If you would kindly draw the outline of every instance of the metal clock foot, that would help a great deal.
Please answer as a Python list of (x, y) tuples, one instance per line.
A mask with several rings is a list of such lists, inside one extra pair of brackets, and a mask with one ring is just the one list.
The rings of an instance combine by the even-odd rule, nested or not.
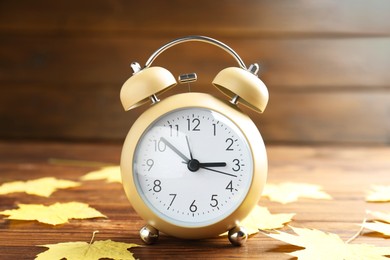
[(228, 238), (232, 245), (236, 246), (240, 246), (244, 244), (246, 241), (248, 237), (247, 231), (246, 231), (244, 227), (237, 226), (228, 231)]
[(152, 226), (148, 225), (143, 226), (140, 231), (140, 236), (143, 242), (148, 245), (153, 244), (158, 240), (159, 236), (159, 230), (158, 230)]

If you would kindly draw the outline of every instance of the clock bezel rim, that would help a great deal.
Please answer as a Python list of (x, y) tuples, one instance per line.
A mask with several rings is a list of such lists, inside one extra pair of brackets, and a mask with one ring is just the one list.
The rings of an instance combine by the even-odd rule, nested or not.
[[(123, 146), (121, 158), (121, 170), (123, 186), (128, 199), (135, 210), (148, 224), (169, 235), (177, 237), (191, 239), (206, 238), (220, 234), (238, 225), (246, 216), (257, 203), (260, 198), (262, 189), (265, 185), (268, 167), (267, 157), (263, 140), (257, 128), (251, 119), (245, 114), (240, 111), (236, 106), (218, 99), (206, 93), (184, 93), (171, 96), (155, 104), (145, 111), (134, 123), (128, 133)], [(220, 221), (210, 225), (198, 227), (186, 226), (178, 226), (168, 221), (155, 213), (147, 204), (137, 190), (133, 175), (133, 161), (136, 148), (140, 139), (149, 126), (162, 116), (177, 109), (192, 108), (197, 107), (212, 110), (221, 114), (234, 123), (242, 133), (249, 147), (253, 160), (253, 168), (252, 181), (250, 185), (246, 196), (238, 207), (229, 215)]]

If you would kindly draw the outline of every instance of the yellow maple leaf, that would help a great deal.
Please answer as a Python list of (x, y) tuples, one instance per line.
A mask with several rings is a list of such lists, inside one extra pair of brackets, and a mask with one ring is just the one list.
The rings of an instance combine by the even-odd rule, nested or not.
[(28, 194), (40, 196), (44, 197), (48, 197), (54, 192), (58, 189), (63, 189), (67, 188), (76, 187), (81, 183), (67, 180), (57, 179), (53, 177), (47, 177), (38, 179), (25, 181), (18, 181), (5, 183), (0, 186), (0, 195), (18, 192), (24, 192)]
[(250, 219), (249, 221), (254, 224), (257, 223), (257, 228), (263, 230), (268, 230), (282, 228), (286, 223), (290, 222), (295, 215), (295, 213), (282, 213), (274, 214), (270, 213), (268, 209), (265, 207), (256, 207), (255, 210), (256, 213), (250, 216), (249, 215)]
[[(248, 235), (252, 235), (258, 233), (259, 229), (264, 230), (268, 230), (282, 228), (284, 224), (290, 222), (295, 214), (296, 213), (291, 213), (271, 214), (267, 207), (256, 206), (244, 220), (239, 225), (244, 227), (248, 233)], [(222, 236), (226, 236), (227, 232), (220, 235)]]
[(371, 215), (375, 217), (378, 221), (379, 220), (383, 222), (386, 222), (390, 224), (390, 212), (386, 213), (377, 211), (373, 211), (367, 210), (366, 212)]
[(390, 224), (388, 224), (380, 222), (375, 221), (373, 222), (367, 223), (367, 222), (362, 224), (363, 227), (371, 230), (374, 231), (381, 233), (387, 236), (390, 236)]
[(114, 182), (118, 182), (121, 183), (121, 176), (120, 167), (118, 166), (105, 166), (107, 167), (103, 167), (99, 170), (90, 172), (83, 176), (81, 178), (82, 181), (97, 180), (105, 180), (110, 183)]
[(333, 198), (330, 195), (321, 190), (321, 186), (310, 184), (305, 183), (301, 183), (285, 182), (286, 183), (274, 184), (266, 184), (262, 195), (269, 198), (272, 201), (279, 202), (285, 204), (296, 201), (301, 197), (303, 198), (320, 199), (326, 199), (328, 200)]
[(366, 201), (371, 202), (389, 202), (390, 200), (390, 184), (389, 186), (379, 185), (373, 185), (368, 193), (368, 194), (366, 197)]
[(363, 244), (349, 244), (344, 242), (338, 235), (331, 233), (326, 233), (319, 230), (313, 229), (299, 228), (291, 227), (297, 235), (293, 235), (285, 232), (278, 231), (274, 234), (265, 234), (268, 236), (273, 238), (296, 246), (303, 247), (304, 249), (292, 252), (286, 254), (296, 257), (300, 260), (309, 260), (316, 259), (323, 260), (327, 259), (338, 260), (375, 259), (389, 259), (384, 256), (390, 255), (390, 247), (377, 247), (373, 245)]
[(8, 219), (17, 220), (36, 220), (40, 222), (52, 225), (56, 225), (60, 224), (67, 223), (69, 219), (82, 219), (103, 217), (107, 217), (95, 209), (84, 203), (76, 202), (69, 202), (67, 203), (56, 203), (49, 206), (45, 206), (40, 204), (18, 204), (19, 209), (7, 210), (0, 212), (0, 214), (8, 216)]
[(116, 242), (111, 240), (106, 240), (102, 241), (96, 241), (90, 244), (86, 242), (67, 242), (55, 244), (41, 245), (40, 246), (49, 248), (50, 249), (37, 255), (36, 260), (54, 260), (58, 259), (77, 260), (83, 259), (84, 260), (98, 260), (103, 258), (114, 259), (129, 260), (136, 259), (133, 257), (133, 253), (129, 252), (127, 249), (134, 247), (138, 247), (140, 245), (120, 242)]

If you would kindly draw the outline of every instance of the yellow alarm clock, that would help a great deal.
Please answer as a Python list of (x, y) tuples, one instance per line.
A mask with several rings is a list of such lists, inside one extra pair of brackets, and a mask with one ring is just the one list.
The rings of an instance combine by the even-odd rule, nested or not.
[[(260, 113), (264, 111), (268, 101), (268, 91), (265, 85), (257, 76), (259, 66), (255, 63), (247, 69), (243, 61), (233, 49), (221, 42), (205, 36), (189, 36), (174, 40), (160, 47), (148, 60), (143, 68), (137, 63), (131, 63), (134, 73), (122, 86), (120, 98), (125, 110), (130, 110), (150, 101), (152, 105), (135, 121), (124, 142), (121, 158), (121, 171), (124, 189), (129, 200), (135, 210), (147, 223), (140, 231), (141, 239), (147, 244), (152, 244), (158, 239), (160, 231), (171, 236), (188, 239), (198, 239), (214, 237), (228, 230), (228, 238), (233, 245), (241, 245), (247, 240), (247, 233), (240, 223), (250, 212), (259, 201), (267, 176), (267, 156), (263, 140), (253, 121), (236, 106), (240, 103)], [(175, 45), (192, 41), (198, 41), (208, 43), (223, 49), (235, 58), (239, 66), (226, 68), (217, 74), (212, 84), (231, 99), (221, 100), (209, 94), (192, 92), (173, 95), (160, 101), (158, 95), (178, 84), (175, 78), (166, 68), (150, 66), (157, 56), (167, 49)], [(178, 76), (180, 82), (196, 81), (196, 73)]]

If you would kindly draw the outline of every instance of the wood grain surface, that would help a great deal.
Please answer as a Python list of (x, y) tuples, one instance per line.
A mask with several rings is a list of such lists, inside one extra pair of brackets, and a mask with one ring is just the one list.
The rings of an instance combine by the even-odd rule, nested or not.
[[(321, 185), (325, 191), (333, 196), (333, 200), (319, 200), (301, 199), (297, 202), (283, 205), (262, 198), (259, 204), (267, 207), (274, 213), (297, 213), (290, 225), (298, 227), (314, 228), (338, 234), (345, 240), (353, 236), (359, 229), (358, 225), (364, 218), (366, 209), (386, 211), (389, 205), (385, 203), (365, 203), (365, 194), (372, 184), (390, 184), (390, 176), (388, 172), (390, 165), (390, 148), (378, 146), (371, 147), (355, 146), (344, 147), (338, 146), (275, 146), (268, 146), (269, 161), (270, 165), (268, 182), (275, 183), (288, 181), (312, 183)], [(84, 181), (80, 187), (57, 191), (49, 198), (40, 197), (18, 193), (0, 196), (0, 211), (13, 208), (19, 203), (41, 203), (46, 205), (56, 202), (78, 201), (87, 203), (107, 215), (109, 219), (79, 220), (72, 220), (68, 223), (54, 227), (31, 221), (9, 221), (0, 216), (0, 259), (33, 259), (35, 255), (46, 249), (37, 245), (74, 241), (90, 241), (93, 231), (99, 230), (95, 240), (111, 239), (117, 241), (142, 244), (138, 236), (138, 229), (145, 223), (136, 214), (128, 202), (120, 184), (116, 183), (109, 184), (102, 181)], [(82, 161), (118, 164), (121, 145), (111, 144), (12, 142), (0, 142), (0, 183), (18, 180), (26, 180), (49, 176), (77, 181), (83, 175), (98, 168), (85, 165)], [(285, 253), (300, 249), (269, 238), (262, 234), (257, 234), (249, 239), (244, 247), (232, 247), (226, 239), (218, 238), (196, 241), (182, 240), (162, 235), (156, 245), (130, 249), (138, 259), (290, 259)], [(366, 243), (381, 246), (389, 246), (389, 241), (376, 233), (366, 231), (352, 243)], [(51, 163), (53, 158), (58, 159), (75, 160), (76, 164), (62, 163)]]
[[(141, 107), (133, 113), (124, 113), (119, 102), (120, 87), (131, 74), (129, 63), (136, 60), (142, 64), (161, 45), (177, 37), (194, 34), (200, 34), (217, 38), (235, 49), (247, 64), (258, 62), (261, 66), (260, 77), (269, 87), (270, 103), (263, 116), (252, 115), (268, 143), (303, 143), (308, 144), (339, 143), (390, 144), (390, 118), (390, 75), (388, 71), (390, 64), (390, 4), (387, 0), (305, 1), (258, 1), (254, 0), (234, 1), (137, 1), (68, 1), (59, 3), (46, 0), (33, 1), (0, 1), (0, 139), (71, 140), (122, 140), (129, 127), (146, 107)], [(197, 72), (199, 80), (193, 86), (193, 90), (219, 95), (210, 84), (214, 76), (223, 68), (236, 65), (231, 57), (222, 51), (201, 43), (178, 45), (159, 57), (155, 64), (168, 68), (175, 76), (190, 72)], [(183, 91), (187, 86), (180, 86), (167, 95)]]
[(263, 1), (252, 0), (238, 1), (231, 0), (215, 1), (199, 0), (195, 2), (172, 1), (166, 2), (152, 0), (142, 1), (129, 1), (123, 0), (107, 1), (101, 0), (95, 1), (89, 0), (81, 2), (69, 1), (60, 3), (44, 0), (38, 0), (33, 3), (25, 2), (21, 4), (11, 0), (7, 0), (0, 3), (0, 30), (10, 34), (20, 31), (25, 33), (85, 35), (100, 35), (125, 34), (137, 36), (163, 36), (167, 35), (175, 37), (185, 34), (199, 34), (226, 35), (236, 37), (245, 37), (252, 36), (259, 37), (270, 36), (311, 35), (316, 34), (333, 36), (352, 35), (389, 35), (390, 26), (387, 17), (390, 10), (390, 3), (385, 0), (373, 0), (369, 2), (362, 0), (320, 0), (313, 2), (308, 2), (303, 0), (293, 1), (286, 0), (278, 1), (267, 0)]

